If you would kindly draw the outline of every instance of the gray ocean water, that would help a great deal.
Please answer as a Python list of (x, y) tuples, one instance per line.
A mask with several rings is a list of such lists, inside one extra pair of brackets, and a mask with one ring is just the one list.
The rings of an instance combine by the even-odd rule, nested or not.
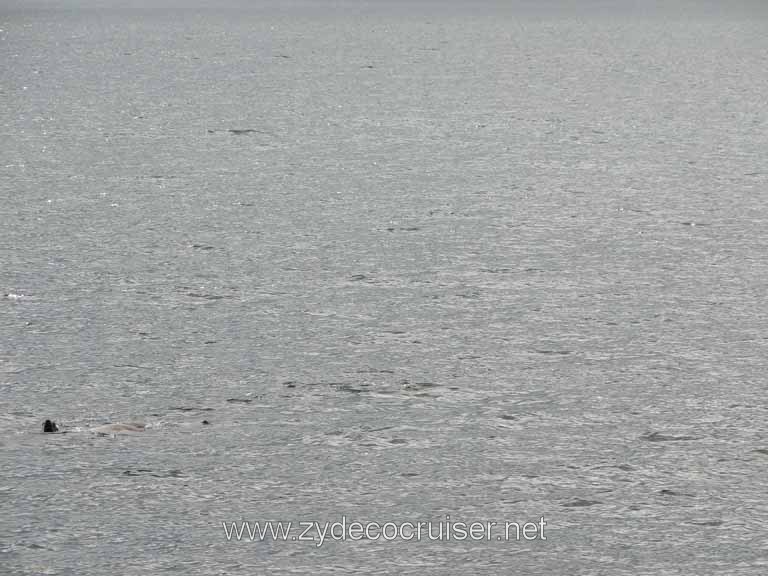
[[(757, 2), (330, 2), (158, 2), (3, 0), (0, 9), (0, 569), (2, 575), (304, 574), (761, 575), (768, 573), (768, 379), (768, 7)], [(545, 540), (454, 540), (228, 541), (222, 521), (337, 522), (365, 522), (546, 522)], [(101, 436), (87, 430), (111, 422), (144, 422), (144, 433)], [(67, 434), (42, 434), (44, 419), (55, 419)]]

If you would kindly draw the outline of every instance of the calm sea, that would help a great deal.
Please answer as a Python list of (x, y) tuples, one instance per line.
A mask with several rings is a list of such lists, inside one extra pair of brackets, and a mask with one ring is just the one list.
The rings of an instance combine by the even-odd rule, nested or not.
[[(733, 575), (767, 574), (768, 384), (768, 9), (759, 2), (452, 1), (156, 2), (3, 0), (0, 13), (0, 570), (7, 575), (312, 574)], [(287, 539), (234, 537), (224, 527), (241, 521), (294, 523)], [(87, 429), (112, 422), (144, 422), (144, 433), (98, 436)], [(505, 522), (541, 522), (533, 539), (503, 538)], [(461, 537), (460, 524), (497, 522), (478, 538)], [(392, 525), (354, 539), (349, 523)], [(41, 434), (44, 419), (55, 419), (66, 434)], [(324, 525), (343, 521), (330, 535), (319, 541)]]

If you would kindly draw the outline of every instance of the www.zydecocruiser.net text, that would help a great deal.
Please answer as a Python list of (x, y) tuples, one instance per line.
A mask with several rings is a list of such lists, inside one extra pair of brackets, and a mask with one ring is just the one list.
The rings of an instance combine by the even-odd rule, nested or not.
[(318, 547), (329, 541), (392, 540), (415, 541), (495, 541), (500, 542), (546, 540), (545, 529), (547, 523), (543, 516), (534, 522), (452, 521), (450, 515), (439, 521), (369, 522), (349, 521), (345, 515), (335, 522), (303, 521), (221, 521), (227, 541), (313, 542)]

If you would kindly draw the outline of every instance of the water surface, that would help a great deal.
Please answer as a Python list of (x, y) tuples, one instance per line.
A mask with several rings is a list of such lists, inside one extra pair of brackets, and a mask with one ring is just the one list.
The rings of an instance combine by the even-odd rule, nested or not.
[[(197, 3), (13, 2), (0, 7), (0, 227), (0, 564), (6, 574), (305, 574), (312, 570), (338, 574), (721, 574), (757, 576), (766, 572), (766, 384), (768, 251), (768, 18), (759, 4), (550, 2), (228, 2), (216, 8)], [(221, 521), (338, 521), (342, 515), (359, 522), (547, 521), (546, 542), (463, 541), (227, 542)], [(88, 427), (136, 421), (148, 424), (143, 434), (97, 437)], [(46, 417), (69, 427), (69, 434), (42, 435)]]

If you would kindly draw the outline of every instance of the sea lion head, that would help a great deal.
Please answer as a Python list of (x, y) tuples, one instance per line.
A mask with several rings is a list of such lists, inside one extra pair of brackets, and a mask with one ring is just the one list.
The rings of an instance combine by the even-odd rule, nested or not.
[(59, 431), (57, 424), (53, 421), (46, 419), (43, 425), (43, 432), (46, 433), (54, 433)]

